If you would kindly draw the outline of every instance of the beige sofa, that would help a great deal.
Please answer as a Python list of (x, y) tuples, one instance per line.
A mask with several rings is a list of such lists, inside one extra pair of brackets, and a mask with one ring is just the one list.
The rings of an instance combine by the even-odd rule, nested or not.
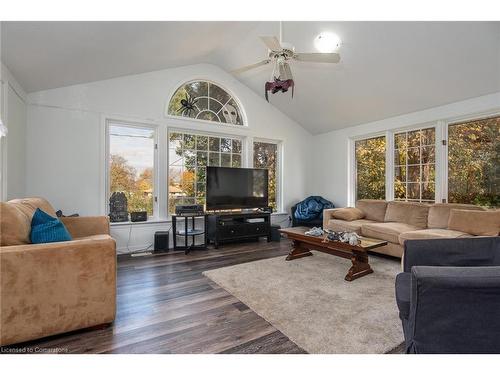
[(27, 341), (66, 332), (113, 322), (116, 310), (116, 253), (115, 242), (109, 235), (109, 221), (107, 217), (89, 217), (61, 218), (73, 238), (72, 241), (41, 244), (30, 244), (29, 240), (31, 219), (37, 207), (53, 216), (57, 216), (48, 202), (41, 198), (27, 198), (0, 203), (0, 346)]
[[(376, 252), (397, 257), (402, 257), (404, 241), (410, 239), (425, 239), (470, 237), (476, 235), (498, 235), (500, 228), (500, 210), (486, 210), (479, 206), (460, 204), (446, 204), (442, 203), (432, 204), (376, 200), (358, 200), (356, 206), (363, 217), (348, 221), (333, 217), (340, 216), (341, 209), (328, 209), (323, 212), (323, 228), (338, 231), (352, 231), (364, 236), (388, 241), (388, 245), (372, 250)], [(478, 215), (478, 211), (483, 212)]]

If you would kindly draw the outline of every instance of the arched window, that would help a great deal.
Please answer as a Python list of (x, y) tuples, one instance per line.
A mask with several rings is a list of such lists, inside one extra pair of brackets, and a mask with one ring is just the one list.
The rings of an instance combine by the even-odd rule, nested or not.
[(244, 121), (242, 112), (234, 97), (217, 85), (207, 81), (191, 81), (184, 84), (176, 90), (169, 103), (168, 108), (168, 114), (170, 115), (234, 125), (244, 125)]

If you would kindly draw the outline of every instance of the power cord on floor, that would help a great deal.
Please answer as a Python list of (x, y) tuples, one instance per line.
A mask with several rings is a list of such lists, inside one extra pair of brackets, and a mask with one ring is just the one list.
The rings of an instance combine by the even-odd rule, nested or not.
[[(127, 248), (127, 253), (131, 254), (129, 255), (139, 254), (145, 252), (146, 252), (155, 244), (153, 243), (152, 243), (145, 248), (142, 249), (138, 249), (132, 252), (130, 252), (130, 248), (129, 247), (131, 236), (133, 224), (129, 224), (129, 231), (126, 248)], [(170, 226), (166, 231), (170, 233), (172, 226)]]

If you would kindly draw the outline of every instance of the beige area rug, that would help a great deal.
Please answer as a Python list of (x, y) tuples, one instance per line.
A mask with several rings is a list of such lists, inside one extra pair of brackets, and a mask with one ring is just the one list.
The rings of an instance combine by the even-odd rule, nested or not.
[(314, 255), (286, 262), (284, 257), (272, 258), (204, 272), (206, 276), (228, 291), (309, 353), (385, 353), (403, 343), (402, 327), (398, 315), (394, 292), (395, 275), (400, 271), (400, 263), (394, 260), (370, 256), (370, 264), (375, 272), (351, 282), (344, 281), (344, 277), (351, 264), (349, 260), (318, 252), (313, 251)]

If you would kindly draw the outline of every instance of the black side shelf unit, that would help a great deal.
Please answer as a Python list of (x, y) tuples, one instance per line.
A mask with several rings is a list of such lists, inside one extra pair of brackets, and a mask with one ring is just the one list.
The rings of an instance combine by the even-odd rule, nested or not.
[[(203, 250), (207, 248), (207, 219), (205, 214), (197, 214), (193, 215), (188, 215), (182, 216), (172, 215), (173, 245), (174, 250), (180, 250), (185, 251), (186, 254), (193, 250)], [(197, 219), (202, 219), (203, 223), (201, 228), (197, 228)], [(196, 238), (198, 238), (201, 243), (197, 244)]]
[(260, 237), (266, 237), (268, 242), (271, 240), (270, 213), (263, 213), (254, 212), (250, 213), (217, 213), (208, 215), (208, 240), (215, 245), (216, 249), (221, 243), (240, 240), (253, 239), (257, 239)]

